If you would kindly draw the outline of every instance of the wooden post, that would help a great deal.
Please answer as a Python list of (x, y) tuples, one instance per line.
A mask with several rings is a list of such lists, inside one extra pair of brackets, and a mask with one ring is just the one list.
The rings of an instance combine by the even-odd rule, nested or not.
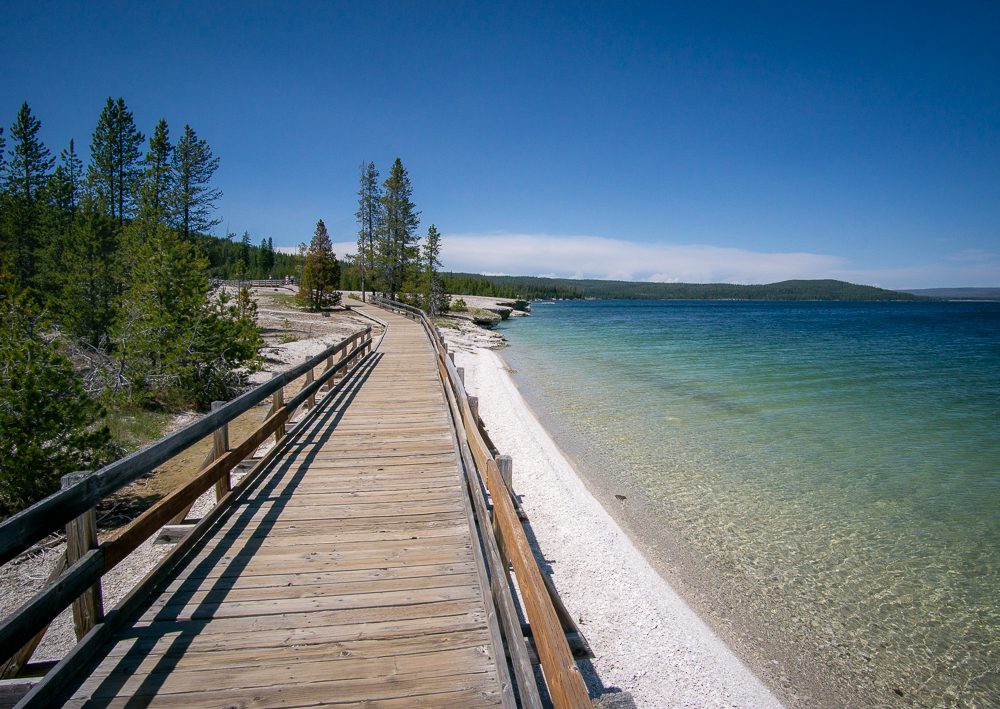
[[(213, 431), (213, 455), (216, 460), (222, 457), (229, 449), (229, 438), (228, 423)], [(231, 488), (231, 482), (230, 473), (228, 470), (215, 484), (216, 501), (220, 500)], [(212, 411), (216, 411), (227, 403), (223, 401), (214, 401), (211, 406)]]
[[(93, 507), (67, 524), (65, 529), (67, 541), (67, 565), (71, 566), (89, 551), (96, 548), (98, 544), (97, 535), (96, 514)], [(100, 580), (73, 602), (73, 614), (76, 637), (80, 639), (104, 618), (103, 601)], [(71, 487), (89, 474), (85, 472), (77, 472), (62, 476), (61, 483), (63, 489)]]
[[(324, 372), (329, 371), (333, 367), (334, 363), (334, 353), (332, 353), (327, 358), (325, 367)], [(325, 387), (326, 391), (329, 391), (333, 388), (335, 379), (335, 375), (331, 375), (327, 380)]]
[[(314, 381), (314, 377), (312, 368), (306, 372), (305, 379), (305, 386), (311, 385)], [(307, 398), (306, 405), (306, 409), (310, 410), (315, 407), (315, 394), (311, 394)]]
[(455, 362), (455, 354), (453, 351), (448, 351), (448, 355), (451, 360), (453, 365)]
[(504, 484), (509, 492), (513, 494), (512, 479), (512, 458), (508, 455), (501, 455), (495, 458)]
[(479, 402), (478, 397), (474, 396), (469, 396), (467, 397), (472, 414), (473, 421), (471, 422), (478, 427), (479, 421)]
[(457, 367), (457, 371), (459, 378), (462, 383), (464, 388), (465, 380), (465, 371), (463, 367)]
[[(341, 370), (332, 376), (330, 380), (331, 384), (330, 383), (331, 388), (335, 385), (338, 379), (343, 379), (344, 373), (345, 371)], [(343, 354), (343, 348), (339, 348), (331, 354), (331, 360), (338, 360)]]
[[(272, 396), (272, 415), (276, 413), (284, 406), (283, 397), (283, 387), (275, 391)], [(274, 434), (275, 445), (277, 445), (284, 436), (284, 425), (278, 427)]]

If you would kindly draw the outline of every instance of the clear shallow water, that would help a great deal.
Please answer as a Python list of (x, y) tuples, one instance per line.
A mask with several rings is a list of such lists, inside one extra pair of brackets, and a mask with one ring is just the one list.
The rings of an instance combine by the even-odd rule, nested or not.
[(996, 706), (1000, 699), (1000, 304), (942, 303), (596, 302), (536, 304), (532, 317), (507, 323), (505, 333), (512, 346), (503, 353), (528, 399), (567, 440), (590, 472), (640, 491), (655, 523), (651, 545), (677, 537), (704, 559), (718, 587), (741, 599), (737, 612), (778, 645), (811, 655), (804, 660), (858, 688), (858, 701), (936, 706)]

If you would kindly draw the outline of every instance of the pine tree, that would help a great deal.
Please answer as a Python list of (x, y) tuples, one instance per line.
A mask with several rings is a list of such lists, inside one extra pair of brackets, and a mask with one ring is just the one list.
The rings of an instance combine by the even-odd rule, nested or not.
[(70, 361), (61, 353), (58, 343), (49, 337), (44, 323), (39, 319), (30, 302), (23, 298), (8, 297), (0, 301), (0, 432), (0, 516), (7, 516), (56, 491), (62, 475), (78, 470), (97, 467), (108, 457), (110, 436), (107, 427), (99, 424), (105, 413), (100, 405), (88, 396)]
[(262, 239), (259, 249), (261, 276), (263, 278), (271, 278), (274, 265), (274, 256), (271, 245), (271, 238)]
[(174, 149), (173, 162), (173, 177), (174, 183), (172, 209), (175, 222), (185, 239), (190, 239), (192, 234), (207, 231), (218, 224), (221, 220), (210, 218), (216, 202), (221, 196), (221, 191), (210, 186), (211, 179), (219, 164), (219, 159), (213, 156), (210, 148), (205, 140), (198, 138), (195, 132), (189, 125), (185, 125), (183, 134)]
[(426, 240), (422, 250), (422, 265), (423, 269), (422, 290), (423, 299), (425, 308), (430, 315), (435, 316), (448, 310), (448, 301), (439, 271), (441, 265), (440, 258), (440, 244), (441, 236), (433, 223), (428, 230)]
[(39, 250), (42, 245), (42, 222), (46, 189), (53, 163), (53, 158), (38, 136), (41, 124), (24, 102), (10, 130), (11, 146), (8, 153), (9, 158), (6, 177), (7, 206), (3, 228), (3, 249), (10, 254), (10, 267), (22, 288), (35, 283), (38, 269)]
[(416, 230), (419, 224), (419, 215), (412, 200), (412, 188), (409, 177), (398, 156), (384, 184), (384, 193), (381, 199), (384, 209), (384, 222), (379, 241), (377, 258), (384, 292), (394, 300), (406, 285), (411, 282), (418, 255)]
[(381, 188), (378, 181), (379, 174), (373, 162), (361, 163), (360, 175), (359, 204), (356, 216), (359, 225), (356, 262), (360, 277), (362, 298), (365, 302), (366, 286), (370, 286), (373, 292), (376, 288), (373, 279), (374, 271), (375, 241), (383, 225), (383, 209)]
[(208, 286), (205, 270), (208, 265), (196, 252), (192, 243), (180, 239), (173, 229), (155, 222), (135, 221), (124, 232), (125, 250), (134, 254), (128, 286), (119, 302), (112, 337), (118, 357), (118, 386), (130, 397), (151, 395), (162, 403), (176, 403), (180, 396), (180, 378), (197, 314), (204, 305)]
[(18, 115), (10, 130), (12, 145), (9, 155), (7, 182), (7, 192), (13, 197), (31, 204), (37, 204), (43, 197), (43, 190), (48, 180), (53, 164), (53, 158), (38, 136), (41, 125), (40, 121), (33, 116), (27, 102), (23, 102)]
[(193, 242), (182, 238), (175, 230), (165, 225), (137, 220), (125, 228), (126, 249), (136, 254), (129, 286), (121, 298), (112, 334), (117, 360), (117, 388), (120, 394), (134, 401), (150, 401), (172, 408), (194, 405), (205, 408), (212, 400), (229, 398), (243, 382), (244, 366), (254, 362), (261, 343), (255, 321), (255, 308), (243, 299), (233, 304), (228, 297), (209, 298), (208, 263)]
[(140, 163), (142, 145), (144, 137), (135, 126), (132, 112), (128, 110), (123, 98), (119, 97), (115, 102), (109, 96), (100, 116), (91, 141), (91, 160), (88, 170), (88, 181), (93, 198), (102, 209), (122, 226), (127, 218), (133, 215), (137, 199), (142, 171)]
[(155, 128), (153, 134), (149, 139), (148, 150), (144, 159), (145, 168), (140, 196), (140, 213), (144, 218), (165, 223), (168, 217), (168, 207), (173, 185), (173, 170), (172, 161), (173, 147), (170, 141), (168, 124), (165, 119), (160, 119)]
[(60, 322), (74, 335), (86, 341), (94, 348), (102, 347), (116, 314), (116, 301), (122, 289), (124, 260), (119, 253), (119, 228), (112, 217), (92, 203), (85, 203), (69, 224), (61, 252), (61, 264), (60, 295), (58, 307)]
[(54, 204), (60, 211), (75, 215), (79, 209), (82, 199), (84, 181), (82, 161), (75, 150), (75, 141), (71, 139), (67, 148), (60, 152), (60, 165), (56, 167), (51, 180), (51, 198)]
[(82, 195), (83, 165), (75, 150), (75, 143), (71, 139), (68, 148), (60, 152), (61, 161), (50, 177), (47, 189), (50, 208), (45, 210), (41, 230), (43, 238), (39, 248), (38, 274), (36, 281), (41, 287), (49, 304), (57, 311), (62, 312), (66, 304), (61, 301), (61, 292), (65, 283), (67, 266), (75, 266), (66, 256), (70, 240), (74, 238), (75, 223), (78, 217)]
[(250, 235), (248, 231), (244, 231), (240, 243), (237, 259), (237, 268), (236, 275), (237, 279), (242, 280), (247, 279), (251, 277), (251, 254)]
[(323, 220), (319, 220), (314, 234), (305, 256), (299, 297), (307, 303), (311, 309), (317, 310), (340, 303), (340, 293), (336, 291), (340, 278), (340, 268), (332, 249), (332, 244), (326, 227)]

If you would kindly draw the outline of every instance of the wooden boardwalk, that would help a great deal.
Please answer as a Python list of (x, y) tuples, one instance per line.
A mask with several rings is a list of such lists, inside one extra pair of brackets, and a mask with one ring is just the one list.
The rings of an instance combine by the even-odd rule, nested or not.
[(503, 705), (500, 664), (505, 662), (457, 453), (453, 429), (430, 342), (418, 323), (379, 311), (390, 325), (380, 350), (339, 393), (324, 401), (310, 426), (289, 441), (285, 452), (215, 521), (211, 530), (188, 551), (136, 616), (69, 684), (66, 706), (288, 707), (295, 706), (466, 707)]

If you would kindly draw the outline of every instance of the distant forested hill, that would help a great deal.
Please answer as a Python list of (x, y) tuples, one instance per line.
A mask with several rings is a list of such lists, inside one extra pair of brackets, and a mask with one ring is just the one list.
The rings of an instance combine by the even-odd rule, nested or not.
[(1000, 301), (1000, 287), (982, 287), (978, 288), (947, 288), (913, 289), (902, 292), (924, 297), (947, 299), (970, 300)]
[(693, 300), (709, 299), (770, 300), (886, 301), (891, 300), (921, 300), (917, 295), (834, 280), (792, 280), (762, 285), (660, 283), (644, 282), (564, 279), (520, 276), (483, 276), (468, 274), (450, 274), (455, 281), (461, 282), (463, 278), (484, 280), (495, 286), (526, 298), (666, 299)]

